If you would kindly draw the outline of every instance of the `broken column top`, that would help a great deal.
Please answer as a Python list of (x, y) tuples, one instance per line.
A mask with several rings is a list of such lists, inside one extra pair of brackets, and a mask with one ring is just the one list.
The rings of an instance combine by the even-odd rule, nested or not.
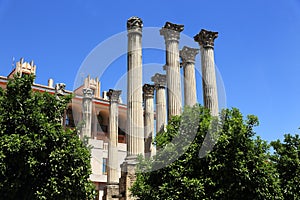
[(180, 52), (180, 56), (182, 60), (183, 65), (187, 63), (193, 63), (195, 62), (195, 58), (198, 53), (199, 53), (199, 49), (189, 47), (185, 46), (184, 46), (182, 50)]
[(141, 18), (134, 16), (132, 17), (130, 17), (127, 21), (127, 30), (136, 30), (141, 32), (142, 30), (143, 24), (143, 20), (142, 22)]
[(204, 29), (202, 29), (198, 34), (194, 36), (194, 40), (199, 43), (199, 45), (205, 48), (209, 47), (212, 48), (214, 47), (214, 42), (215, 38), (219, 37), (218, 36), (218, 32), (209, 31)]
[(184, 25), (174, 24), (170, 22), (166, 22), (164, 26), (160, 31), (160, 35), (163, 35), (166, 41), (167, 40), (179, 40), (180, 36), (180, 31), (181, 33), (184, 29)]
[(119, 102), (121, 92), (123, 91), (119, 90), (116, 90), (110, 89), (107, 93), (106, 95), (108, 96), (111, 102)]

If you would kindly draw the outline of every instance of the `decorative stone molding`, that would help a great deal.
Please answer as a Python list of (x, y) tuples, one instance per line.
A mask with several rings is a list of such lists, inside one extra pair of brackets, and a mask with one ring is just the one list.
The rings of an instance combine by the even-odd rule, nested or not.
[(157, 73), (152, 77), (151, 76), (151, 81), (154, 82), (156, 88), (159, 87), (165, 87), (166, 85), (166, 75)]
[(146, 98), (154, 98), (154, 89), (155, 89), (154, 85), (146, 84), (144, 84), (143, 89), (144, 100)]
[(130, 17), (127, 21), (127, 28), (128, 32), (130, 30), (142, 31), (143, 23), (143, 22), (139, 17), (133, 16), (134, 17)]
[(181, 33), (184, 29), (184, 25), (175, 24), (168, 22), (166, 22), (166, 23), (162, 29), (160, 31), (160, 35), (164, 36), (166, 42), (174, 40), (177, 41), (179, 41), (180, 37), (180, 31)]
[(182, 50), (180, 52), (180, 56), (182, 60), (182, 65), (184, 66), (188, 63), (195, 63), (195, 58), (198, 53), (199, 53), (199, 49), (189, 47), (185, 46), (184, 46)]
[(110, 89), (107, 93), (108, 98), (109, 96), (110, 101), (115, 102), (119, 102), (119, 98), (122, 91), (120, 90), (116, 90)]
[(202, 29), (198, 34), (194, 36), (194, 40), (199, 43), (199, 45), (205, 48), (213, 48), (214, 46), (214, 41), (218, 36), (218, 32), (209, 31), (204, 29)]
[(90, 100), (93, 96), (93, 90), (89, 88), (84, 88), (83, 91), (83, 98), (90, 98)]

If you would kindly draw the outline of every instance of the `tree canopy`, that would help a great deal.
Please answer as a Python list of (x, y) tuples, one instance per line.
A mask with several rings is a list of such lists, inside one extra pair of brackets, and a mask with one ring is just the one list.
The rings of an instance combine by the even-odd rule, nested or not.
[(160, 149), (155, 157), (151, 160), (140, 160), (136, 181), (131, 189), (132, 194), (143, 200), (160, 199), (172, 200), (181, 199), (191, 200), (204, 199), (282, 199), (282, 195), (279, 182), (279, 175), (275, 168), (275, 164), (270, 160), (269, 145), (258, 137), (255, 137), (254, 127), (258, 125), (258, 121), (257, 117), (250, 115), (245, 119), (237, 108), (223, 110), (218, 120), (211, 116), (208, 110), (198, 104), (192, 108), (186, 107), (182, 115), (174, 117), (170, 120), (166, 131), (159, 134), (156, 139), (156, 143)]
[(30, 75), (26, 75), (22, 77), (16, 76), (8, 82), (6, 90), (0, 89), (0, 190), (1, 198), (6, 199), (92, 199), (94, 190), (93, 185), (88, 179), (91, 172), (90, 159), (90, 151), (81, 141), (74, 130), (64, 130), (61, 124), (61, 120), (62, 114), (67, 104), (71, 100), (71, 96), (60, 97), (60, 99), (46, 92), (36, 92), (32, 91), (34, 76)]
[(284, 198), (285, 199), (300, 199), (300, 139), (299, 135), (293, 136), (287, 133), (284, 137), (284, 141), (282, 142), (279, 140), (270, 143), (273, 147), (275, 152), (272, 160), (275, 162), (276, 168), (279, 173), (280, 180), (280, 184)]

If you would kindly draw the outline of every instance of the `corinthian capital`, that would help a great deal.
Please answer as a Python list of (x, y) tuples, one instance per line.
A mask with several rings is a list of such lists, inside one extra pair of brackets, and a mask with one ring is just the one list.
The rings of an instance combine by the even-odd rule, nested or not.
[(214, 47), (214, 42), (215, 38), (219, 37), (218, 36), (218, 32), (209, 31), (204, 29), (202, 29), (198, 34), (194, 36), (194, 40), (199, 43), (199, 45), (205, 48), (209, 47), (212, 48)]
[(119, 102), (119, 98), (122, 91), (121, 90), (117, 90), (109, 89), (108, 93), (107, 91), (107, 96), (108, 96), (110, 101), (113, 102)]
[(146, 84), (145, 84), (144, 83), (143, 90), (144, 98), (154, 98), (154, 88), (155, 90), (154, 85)]
[(142, 32), (143, 22), (139, 17), (133, 16), (134, 17), (130, 17), (127, 21), (127, 29), (128, 31), (133, 30), (140, 31), (141, 33), (141, 30)]
[(90, 98), (90, 100), (93, 96), (93, 90), (89, 88), (84, 88), (83, 91), (83, 98)]
[(161, 74), (157, 73), (152, 77), (151, 76), (151, 81), (154, 82), (155, 86), (156, 89), (160, 87), (165, 87), (166, 83), (166, 75)]
[(181, 33), (184, 29), (184, 25), (175, 24), (168, 22), (166, 22), (166, 24), (164, 26), (160, 31), (160, 35), (163, 35), (166, 41), (174, 40), (178, 41), (180, 38), (180, 31)]
[(182, 60), (183, 65), (185, 65), (187, 63), (193, 63), (195, 62), (195, 58), (199, 51), (199, 49), (189, 47), (185, 46), (184, 46), (182, 50), (180, 52), (180, 56)]

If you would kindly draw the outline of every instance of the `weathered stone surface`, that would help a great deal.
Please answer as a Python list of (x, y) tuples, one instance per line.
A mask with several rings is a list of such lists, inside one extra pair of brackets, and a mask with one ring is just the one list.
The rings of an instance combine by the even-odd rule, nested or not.
[(180, 55), (184, 72), (184, 99), (185, 105), (192, 106), (196, 104), (197, 102), (196, 79), (195, 76), (195, 68), (194, 64), (195, 62), (195, 57), (198, 53), (200, 49), (191, 48), (186, 46), (185, 45), (181, 51), (180, 50)]
[(130, 33), (130, 30), (136, 30), (141, 32), (142, 31), (143, 23), (143, 22), (139, 17), (133, 16), (134, 17), (130, 17), (127, 21), (127, 28)]
[(104, 189), (104, 194), (102, 200), (119, 200), (119, 185), (113, 184), (114, 185), (107, 184), (105, 188)]
[(210, 109), (211, 114), (214, 116), (218, 116), (219, 113), (218, 102), (217, 86), (216, 79), (215, 67), (214, 56), (214, 39), (217, 38), (218, 34), (219, 33), (215, 32), (209, 31), (202, 29), (199, 34), (198, 34), (194, 37), (195, 41), (199, 43), (201, 52), (201, 56), (202, 76), (203, 94), (204, 100), (204, 106)]
[(156, 154), (156, 150), (153, 144), (154, 132), (154, 93), (155, 87), (154, 85), (146, 84), (143, 86), (144, 102), (144, 123), (145, 127), (144, 131), (145, 131), (144, 135), (145, 139), (145, 157), (149, 158), (150, 157)]
[(182, 50), (180, 51), (180, 55), (182, 62), (182, 64), (183, 66), (188, 63), (195, 63), (195, 58), (198, 53), (199, 53), (199, 49), (189, 47), (185, 46), (184, 46)]
[(121, 166), (122, 173), (121, 171), (120, 186), (119, 190), (120, 192), (120, 200), (135, 200), (138, 198), (133, 197), (130, 192), (129, 188), (131, 188), (136, 179), (136, 173), (135, 175), (136, 167), (136, 162), (135, 162), (131, 160), (125, 160), (125, 161)]
[(166, 114), (167, 110), (166, 105), (166, 93), (165, 89), (166, 81), (166, 75), (156, 73), (151, 79), (154, 83), (156, 91), (156, 133), (159, 133), (161, 130), (165, 128), (166, 122)]
[(179, 46), (180, 32), (184, 30), (184, 26), (182, 25), (173, 24), (169, 22), (167, 22), (164, 27), (160, 30), (160, 34), (164, 36), (166, 48), (166, 72), (167, 80), (168, 102), (168, 117), (174, 116), (176, 115), (180, 115), (182, 111), (182, 98), (181, 89), (180, 70), (179, 53), (179, 49), (178, 44)]
[(144, 132), (143, 109), (142, 83), (142, 34), (129, 34), (129, 31), (135, 28), (142, 28), (142, 19), (135, 17), (131, 17), (133, 18), (128, 19), (127, 24), (131, 28), (128, 32), (128, 58), (127, 89), (127, 146), (128, 156), (136, 156), (144, 153)]
[(108, 96), (109, 100), (113, 102), (117, 102), (118, 104), (120, 97), (120, 95), (122, 91), (120, 90), (116, 90), (110, 89), (107, 93), (106, 95)]
[(184, 25), (182, 25), (174, 24), (170, 22), (166, 22), (166, 23), (162, 29), (160, 31), (160, 35), (164, 36), (165, 40), (166, 43), (173, 40), (178, 41), (179, 41), (180, 37), (180, 31), (181, 33), (184, 29)]
[(198, 34), (194, 36), (194, 40), (199, 43), (199, 45), (203, 47), (204, 48), (213, 48), (214, 46), (214, 41), (218, 36), (218, 32), (209, 31), (204, 29), (202, 29)]
[(121, 167), (122, 171), (121, 173), (120, 186), (120, 199), (129, 200), (135, 199), (130, 194), (129, 188), (131, 187), (135, 178), (135, 168), (137, 160), (137, 155), (144, 155), (144, 131), (143, 108), (142, 83), (142, 25), (142, 20), (137, 17), (132, 17), (127, 21), (128, 35), (128, 60), (127, 87), (127, 132), (126, 136), (127, 142), (127, 156), (124, 162)]

